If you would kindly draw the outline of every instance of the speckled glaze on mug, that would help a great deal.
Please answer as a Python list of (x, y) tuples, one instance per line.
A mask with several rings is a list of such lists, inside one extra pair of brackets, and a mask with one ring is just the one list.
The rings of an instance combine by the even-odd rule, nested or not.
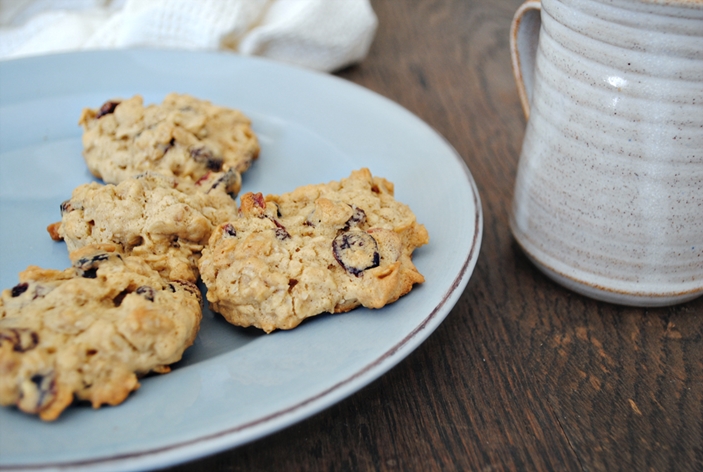
[(703, 0), (542, 0), (529, 0), (516, 12), (511, 31), (514, 75), (528, 122), (519, 163), (510, 223), (514, 237), (531, 260), (550, 277), (576, 292), (608, 302), (639, 306), (663, 306), (687, 301), (703, 294)]

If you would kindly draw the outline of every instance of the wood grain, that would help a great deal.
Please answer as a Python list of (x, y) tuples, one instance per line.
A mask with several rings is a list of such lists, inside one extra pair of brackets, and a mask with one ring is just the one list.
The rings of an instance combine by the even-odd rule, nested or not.
[(358, 393), (310, 419), (251, 444), (169, 469), (173, 471), (336, 470), (539, 470), (670, 471), (703, 470), (703, 298), (677, 307), (654, 309), (628, 308), (597, 302), (569, 292), (547, 279), (529, 263), (512, 239), (508, 226), (508, 212), (525, 123), (511, 72), (508, 39), (509, 23), (520, 0), (373, 0), (372, 5), (379, 18), (379, 29), (367, 59), (336, 74), (393, 100), (410, 110), (443, 135), (465, 160), (478, 185), (484, 213), (484, 241), (475, 273), (449, 317), (423, 345), (387, 374)]

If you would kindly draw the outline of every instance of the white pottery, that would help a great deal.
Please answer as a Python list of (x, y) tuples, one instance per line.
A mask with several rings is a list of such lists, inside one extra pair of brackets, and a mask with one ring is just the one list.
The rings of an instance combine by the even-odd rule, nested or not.
[(517, 174), (511, 220), (512, 233), (529, 258), (551, 278), (573, 290), (593, 298), (626, 305), (663, 306), (687, 301), (703, 294), (703, 0), (542, 0), (531, 0), (522, 5), (514, 17), (511, 33), (513, 66), (523, 106), (528, 122)]

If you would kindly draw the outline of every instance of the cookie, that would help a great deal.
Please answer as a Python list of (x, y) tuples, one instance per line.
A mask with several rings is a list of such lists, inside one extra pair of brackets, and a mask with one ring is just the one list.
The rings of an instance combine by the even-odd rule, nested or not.
[(106, 103), (99, 109), (84, 109), (79, 121), (83, 128), (83, 155), (90, 171), (105, 182), (115, 184), (146, 171), (155, 171), (165, 175), (179, 177), (197, 181), (209, 172), (222, 172), (232, 170), (241, 174), (248, 169), (253, 160), (259, 156), (259, 145), (248, 118), (239, 111), (218, 106), (206, 101), (189, 96), (172, 93), (167, 96), (161, 104), (144, 106), (142, 97), (138, 95), (126, 100), (113, 100)]
[(385, 179), (372, 176), (368, 169), (362, 169), (337, 182), (305, 186), (279, 196), (248, 193), (241, 196), (240, 217), (215, 228), (199, 262), (201, 277), (208, 289), (207, 296), (211, 308), (220, 313), (231, 323), (240, 326), (255, 326), (266, 331), (294, 328), (305, 319), (321, 313), (342, 313), (361, 305), (370, 308), (380, 308), (409, 292), (413, 285), (425, 281), (411, 260), (414, 249), (429, 242), (428, 233), (407, 206), (395, 200), (393, 184)]
[(208, 174), (196, 183), (150, 172), (128, 179), (117, 185), (93, 183), (81, 185), (75, 189), (70, 199), (61, 204), (61, 221), (47, 227), (52, 239), (65, 241), (70, 252), (87, 245), (105, 243), (116, 243), (125, 254), (142, 257), (150, 266), (168, 279), (195, 282), (198, 277), (197, 261), (214, 228), (218, 225), (236, 217), (237, 208), (235, 202), (227, 192), (233, 182), (238, 185), (238, 174), (233, 172)]
[(201, 316), (201, 296), (197, 286), (188, 282), (166, 281), (138, 258), (121, 255), (114, 245), (86, 246), (71, 254), (72, 267), (62, 271), (30, 266), (19, 275), (19, 284), (0, 295), (0, 405), (16, 405), (19, 409), (48, 421), (54, 420), (76, 399), (89, 401), (95, 409), (105, 404), (118, 405), (140, 386), (138, 377), (150, 372), (165, 373), (170, 370), (169, 365), (181, 359), (183, 351), (193, 343), (199, 328)]

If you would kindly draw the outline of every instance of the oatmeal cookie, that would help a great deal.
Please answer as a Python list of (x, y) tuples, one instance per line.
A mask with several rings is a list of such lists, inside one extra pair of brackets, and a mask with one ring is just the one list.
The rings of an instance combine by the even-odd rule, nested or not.
[(124, 254), (140, 256), (153, 268), (168, 279), (194, 282), (198, 279), (197, 261), (215, 226), (237, 217), (236, 203), (227, 192), (232, 180), (238, 185), (238, 174), (231, 172), (208, 174), (195, 184), (188, 181), (150, 172), (128, 179), (117, 185), (92, 183), (81, 185), (74, 190), (71, 199), (61, 203), (61, 221), (47, 227), (52, 239), (65, 241), (70, 252), (87, 245), (105, 243), (117, 243)]
[(115, 184), (142, 172), (151, 170), (167, 175), (190, 179), (196, 181), (209, 172), (218, 172), (232, 170), (241, 174), (248, 169), (252, 161), (258, 157), (259, 145), (248, 118), (239, 111), (218, 106), (206, 101), (189, 96), (172, 93), (167, 96), (161, 104), (144, 106), (142, 97), (138, 95), (126, 100), (113, 100), (106, 103), (99, 109), (84, 109), (79, 121), (83, 128), (83, 155), (90, 171), (105, 182)]
[(117, 405), (139, 386), (138, 376), (151, 372), (165, 373), (170, 370), (169, 365), (181, 359), (182, 353), (195, 339), (201, 319), (201, 296), (197, 286), (188, 282), (166, 281), (139, 258), (121, 255), (115, 245), (85, 246), (71, 255), (72, 267), (62, 271), (30, 266), (19, 275), (19, 284), (2, 292), (0, 296), (0, 405), (16, 405), (19, 409), (48, 421), (56, 419), (75, 399), (90, 401), (95, 409), (104, 404)]
[(362, 169), (337, 182), (305, 186), (279, 196), (248, 193), (241, 196), (240, 217), (224, 224), (215, 229), (199, 263), (202, 278), (208, 289), (207, 296), (211, 308), (223, 315), (230, 323), (241, 326), (255, 326), (266, 331), (294, 328), (305, 319), (324, 312), (337, 313), (346, 312), (360, 305), (370, 308), (380, 308), (410, 291), (414, 284), (425, 281), (410, 259), (414, 249), (430, 242), (428, 234), (408, 207), (393, 198), (393, 183), (381, 178), (372, 176), (368, 169)]

